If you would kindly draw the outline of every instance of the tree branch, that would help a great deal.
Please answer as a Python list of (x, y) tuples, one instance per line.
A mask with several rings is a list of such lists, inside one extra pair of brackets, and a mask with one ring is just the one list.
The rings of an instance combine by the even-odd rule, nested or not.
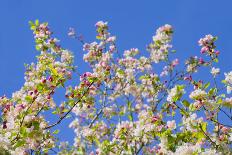
[(79, 100), (75, 102), (75, 103), (69, 110), (66, 114), (61, 117), (60, 118), (58, 121), (44, 128), (44, 130), (51, 128), (61, 123), (61, 122), (73, 109), (82, 99), (86, 94), (91, 86), (92, 86), (94, 82), (90, 83), (90, 84), (87, 88), (87, 89), (82, 95)]

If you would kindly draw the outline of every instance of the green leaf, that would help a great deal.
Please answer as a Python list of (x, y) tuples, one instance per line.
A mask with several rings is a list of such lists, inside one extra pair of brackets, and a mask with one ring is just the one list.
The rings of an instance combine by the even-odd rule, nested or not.
[(124, 72), (125, 71), (121, 70), (116, 71), (120, 74), (124, 74)]
[(65, 117), (66, 118), (71, 118), (71, 115), (70, 114)]
[(182, 110), (180, 110), (180, 113), (184, 116), (188, 116), (188, 113), (186, 111)]
[(171, 111), (173, 112), (171, 113), (172, 117), (174, 117), (176, 113), (175, 111)]
[(30, 26), (34, 26), (34, 23), (31, 21), (29, 21), (29, 24)]
[(207, 128), (207, 123), (202, 123), (201, 126), (203, 131), (206, 132)]
[(222, 98), (219, 98), (217, 102), (217, 104), (221, 104), (223, 102)]
[(218, 59), (216, 58), (215, 57), (214, 62), (218, 63)]
[(25, 97), (25, 99), (27, 102), (31, 102), (33, 100), (31, 96), (29, 95)]
[(33, 125), (35, 130), (39, 130), (40, 129), (40, 125), (39, 122), (35, 121), (33, 121), (32, 124)]
[(69, 111), (70, 110), (66, 108), (61, 112), (65, 113)]
[(43, 89), (43, 85), (42, 84), (38, 84), (37, 87), (37, 89), (40, 93)]
[(17, 148), (24, 145), (26, 142), (24, 140), (21, 140), (17, 141), (17, 142), (14, 147)]
[(51, 113), (54, 114), (59, 114), (60, 112), (60, 108), (58, 107), (56, 107), (56, 110)]
[(132, 120), (133, 119), (131, 115), (128, 115), (128, 118), (131, 122)]
[(193, 104), (190, 104), (189, 109), (191, 111), (195, 111), (196, 109)]
[(21, 135), (24, 137), (28, 136), (27, 135), (27, 132), (26, 127), (21, 127), (20, 130)]
[(36, 45), (35, 47), (37, 51), (40, 51), (41, 49), (39, 45)]
[(52, 114), (57, 114), (57, 111), (53, 111)]
[(58, 128), (57, 130), (53, 131), (53, 134), (58, 134), (59, 132)]
[(185, 107), (189, 107), (190, 105), (190, 104), (187, 100), (183, 100), (182, 103)]
[(34, 31), (36, 28), (36, 26), (34, 25), (29, 28)]
[(131, 106), (133, 104), (129, 101), (127, 102), (128, 110), (131, 111)]
[(210, 96), (215, 95), (213, 94), (217, 92), (217, 88), (212, 88), (208, 91), (210, 92), (208, 93)]
[(176, 50), (171, 50), (172, 53), (176, 53)]
[(226, 97), (225, 94), (221, 94), (220, 97), (225, 98)]
[(215, 37), (213, 37), (213, 41), (215, 41), (219, 38), (217, 36)]
[(30, 29), (34, 31), (36, 28), (35, 24), (31, 21), (29, 21)]
[(224, 84), (227, 84), (226, 80), (224, 80), (220, 81)]
[(173, 102), (175, 102), (179, 100), (181, 98), (178, 96), (174, 96), (173, 98)]
[(38, 26), (39, 26), (39, 20), (37, 20), (39, 19), (35, 20), (35, 25)]
[(96, 39), (101, 40), (102, 37), (98, 36), (96, 36)]
[(58, 74), (57, 70), (51, 65), (49, 65), (52, 75), (53, 75), (57, 76)]
[(64, 89), (65, 87), (64, 82), (62, 82), (61, 85)]
[(197, 141), (201, 141), (204, 137), (205, 138), (204, 134), (201, 132), (196, 132), (194, 133), (195, 137), (199, 140)]
[(210, 85), (210, 82), (209, 82), (205, 84), (203, 88), (203, 89), (207, 89)]

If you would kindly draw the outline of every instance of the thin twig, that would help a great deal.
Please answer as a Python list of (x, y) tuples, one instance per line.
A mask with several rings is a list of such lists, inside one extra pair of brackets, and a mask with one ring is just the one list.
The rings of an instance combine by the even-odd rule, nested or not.
[(92, 82), (87, 88), (87, 89), (82, 95), (79, 100), (75, 102), (75, 103), (69, 110), (66, 114), (61, 117), (60, 118), (58, 121), (44, 128), (44, 130), (51, 128), (57, 125), (70, 113), (73, 109), (82, 99), (86, 94), (91, 86), (92, 86), (94, 82)]

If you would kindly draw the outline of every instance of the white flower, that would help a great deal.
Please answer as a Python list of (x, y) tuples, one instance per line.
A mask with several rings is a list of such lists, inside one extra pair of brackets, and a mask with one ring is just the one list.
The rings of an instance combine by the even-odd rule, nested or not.
[(227, 85), (227, 93), (230, 94), (232, 90), (232, 71), (228, 73), (224, 73), (225, 77), (225, 82)]
[(95, 131), (87, 127), (84, 127), (82, 131), (83, 138), (84, 137), (90, 137), (95, 135), (94, 132)]
[(139, 127), (139, 123), (138, 126), (134, 129), (133, 133), (134, 131), (133, 135), (136, 137), (141, 137), (143, 133), (143, 129), (140, 125)]
[(228, 73), (224, 73), (225, 75), (225, 81), (229, 83), (230, 84), (232, 84), (232, 71)]
[(111, 37), (110, 37), (106, 40), (109, 42), (115, 42), (116, 38), (117, 37), (113, 36)]
[(168, 140), (166, 136), (162, 136), (161, 138), (160, 136), (160, 142), (159, 146), (161, 147), (161, 150), (166, 151), (167, 149)]
[(165, 25), (156, 30), (156, 34), (157, 35), (153, 36), (153, 43), (149, 45), (148, 50), (149, 50), (151, 54), (150, 57), (153, 62), (157, 63), (161, 61), (166, 59), (168, 54), (168, 50), (173, 46), (169, 44), (171, 40), (172, 36), (172, 27), (169, 25)]
[(122, 122), (119, 124), (118, 124), (114, 133), (115, 138), (119, 138), (120, 134), (122, 129), (128, 132), (129, 133), (131, 133), (130, 129), (131, 130), (133, 127), (133, 123), (128, 121), (124, 121)]
[(14, 119), (15, 115), (12, 110), (7, 116), (6, 119), (7, 117), (7, 124), (6, 122), (7, 129), (14, 129), (15, 127), (15, 120)]
[(204, 99), (207, 95), (208, 94), (204, 91), (205, 90), (197, 89), (192, 92), (191, 93), (189, 96), (190, 98), (196, 100), (200, 99)]
[(190, 155), (196, 152), (200, 149), (200, 145), (195, 145), (187, 143), (184, 144), (178, 147), (173, 155)]
[(222, 104), (227, 107), (232, 107), (232, 97), (228, 98), (226, 98), (224, 99)]
[(211, 73), (214, 77), (220, 73), (220, 68), (216, 68), (214, 66), (211, 70)]
[(203, 153), (202, 151), (200, 155), (221, 155), (221, 153), (216, 153), (218, 152), (214, 149), (206, 149)]
[(228, 134), (230, 135), (229, 140), (230, 141), (232, 141), (232, 133)]
[(175, 120), (171, 120), (173, 121), (167, 121), (167, 127), (172, 130), (175, 129), (176, 129), (176, 124)]
[(69, 143), (67, 142), (69, 141), (64, 141), (66, 142), (61, 142), (59, 147), (62, 149), (66, 149), (67, 148)]
[(78, 128), (80, 125), (80, 120), (79, 122), (78, 118), (77, 118), (69, 124), (69, 127), (72, 128)]
[(14, 155), (25, 155), (26, 151), (25, 152), (25, 148), (21, 147), (18, 147), (14, 150), (16, 151), (11, 151), (11, 154)]
[(167, 100), (169, 102), (174, 102), (179, 98), (185, 93), (184, 88), (184, 87), (180, 85), (176, 85), (175, 87), (170, 90), (168, 95)]
[(197, 72), (197, 68), (195, 64), (189, 64), (187, 67), (187, 72)]
[(61, 62), (64, 62), (70, 64), (73, 62), (73, 58), (74, 58), (71, 52), (67, 50), (63, 50), (62, 53), (61, 58)]
[(132, 49), (124, 51), (124, 55), (123, 53), (124, 57), (132, 57), (138, 54), (139, 52), (140, 51), (136, 48), (132, 48)]
[(198, 118), (197, 119), (197, 115), (198, 114), (194, 113), (189, 116), (191, 117), (185, 117), (185, 115), (182, 119), (183, 125), (183, 127), (181, 127), (181, 131), (182, 130), (186, 129), (192, 132), (195, 132), (196, 130), (196, 129), (192, 127), (198, 125), (196, 124), (202, 122), (203, 118), (202, 117)]
[(69, 36), (73, 38), (75, 38), (76, 34), (75, 29), (70, 27), (68, 32), (68, 36)]
[(215, 38), (210, 34), (206, 35), (203, 39), (202, 37), (198, 42), (200, 46), (204, 46), (213, 42), (213, 38)]
[(0, 138), (0, 147), (1, 147), (7, 150), (8, 148), (9, 145), (10, 147), (10, 142), (7, 136), (1, 135)]
[(115, 104), (109, 107), (105, 107), (103, 110), (104, 116), (109, 117), (111, 117), (116, 111), (116, 105)]
[(97, 27), (102, 27), (107, 26), (108, 23), (107, 22), (99, 21), (94, 25)]

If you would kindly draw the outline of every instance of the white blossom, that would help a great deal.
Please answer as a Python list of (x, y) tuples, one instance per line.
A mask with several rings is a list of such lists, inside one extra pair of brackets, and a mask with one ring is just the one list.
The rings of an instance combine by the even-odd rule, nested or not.
[(216, 68), (214, 66), (211, 70), (211, 73), (214, 77), (220, 73), (220, 68)]

